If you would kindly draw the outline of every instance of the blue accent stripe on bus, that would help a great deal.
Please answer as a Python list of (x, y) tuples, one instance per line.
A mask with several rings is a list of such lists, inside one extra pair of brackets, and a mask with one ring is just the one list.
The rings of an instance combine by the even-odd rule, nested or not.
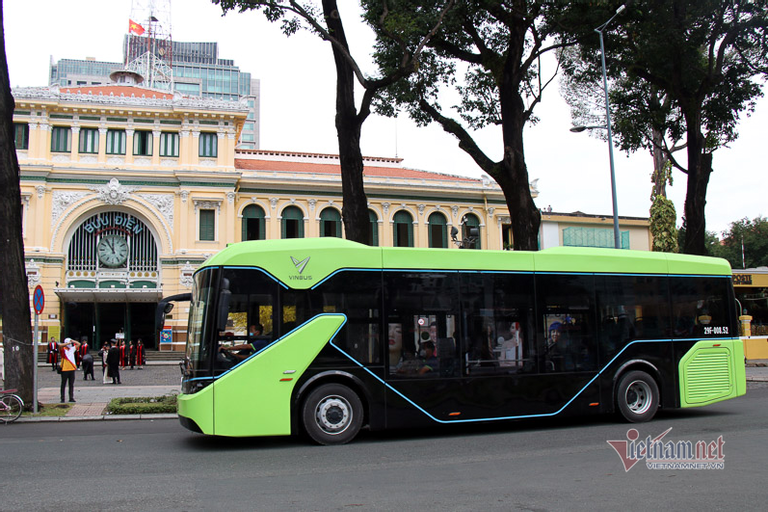
[[(691, 274), (629, 273), (589, 272), (540, 271), (514, 270), (493, 270), (471, 269), (435, 269), (413, 268), (342, 268), (334, 271), (310, 287), (310, 291), (315, 289), (339, 273), (350, 271), (385, 272), (433, 273), (463, 273), (525, 275), (582, 275), (632, 277), (681, 277), (704, 278), (725, 278), (730, 279), (731, 275), (703, 275)], [(263, 268), (255, 266), (223, 266), (222, 269), (247, 269), (260, 271), (285, 289), (293, 289)]]
[(199, 380), (209, 380), (214, 381), (222, 377), (265, 350), (286, 338), (299, 329), (320, 317), (327, 316), (340, 316), (345, 318), (338, 330), (328, 339), (332, 341), (341, 329), (347, 322), (348, 318), (345, 314), (339, 313), (322, 313), (317, 315), (316, 315), (302, 324), (296, 327), (286, 334), (276, 340), (273, 341), (237, 364), (219, 375), (211, 377), (202, 377), (190, 379), (181, 382), (191, 382)]
[[(331, 340), (330, 344), (393, 392), (398, 395), (435, 422), (443, 424), (469, 423), (480, 422), (551, 417), (561, 413), (566, 408), (582, 393), (630, 346), (636, 343), (651, 343), (670, 342), (689, 341), (688, 339), (673, 339), (646, 340), (635, 340), (629, 343), (618, 353), (599, 371), (579, 391), (558, 410), (550, 413), (532, 414), (527, 415), (450, 420), (441, 420), (435, 417), (413, 401), (356, 360), (336, 345)], [(697, 341), (702, 339), (714, 341), (723, 340), (732, 340), (736, 338), (692, 338), (690, 341)], [(425, 378), (424, 383), (426, 384), (434, 380)]]

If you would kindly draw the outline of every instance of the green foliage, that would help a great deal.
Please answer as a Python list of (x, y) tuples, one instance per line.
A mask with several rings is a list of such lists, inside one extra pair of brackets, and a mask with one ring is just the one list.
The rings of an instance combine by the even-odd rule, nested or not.
[(752, 220), (745, 218), (731, 223), (729, 230), (723, 233), (723, 238), (722, 242), (716, 251), (717, 255), (728, 260), (733, 268), (754, 268), (768, 265), (768, 220), (764, 217), (758, 217)]
[[(382, 73), (390, 72), (418, 44), (403, 27), (438, 27), (420, 57), (417, 68), (407, 79), (388, 86), (375, 104), (377, 111), (385, 115), (394, 115), (405, 110), (419, 126), (435, 122), (457, 139), (459, 147), (467, 153), (479, 167), (500, 184), (511, 215), (515, 249), (536, 250), (540, 215), (530, 194), (528, 171), (524, 161), (523, 132), (526, 124), (537, 122), (532, 112), (542, 98), (543, 91), (555, 76), (542, 77), (539, 66), (541, 56), (559, 45), (552, 40), (553, 30), (563, 4), (546, 1), (526, 1), (504, 2), (485, 0), (462, 0), (446, 13), (438, 9), (442, 2), (435, 0), (414, 2), (409, 0), (363, 0), (367, 21), (371, 24), (385, 12), (396, 13), (403, 26), (397, 28), (401, 38), (393, 38), (378, 30), (374, 57)], [(499, 142), (505, 156), (499, 161), (492, 160), (476, 142), (472, 131), (500, 124), (502, 138)], [(445, 104), (445, 99), (456, 95), (443, 94), (451, 90), (459, 93), (458, 105)], [(436, 25), (436, 17), (442, 17), (442, 24)]]
[(107, 414), (150, 414), (173, 413), (177, 413), (177, 394), (154, 397), (132, 397), (116, 398), (111, 400), (107, 407)]
[(653, 245), (652, 250), (659, 252), (670, 252), (675, 253), (679, 251), (678, 238), (678, 231), (676, 228), (676, 212), (674, 204), (671, 200), (658, 194), (654, 199), (650, 211), (650, 228), (653, 239)]
[[(576, 37), (579, 41), (579, 64), (565, 65), (566, 73), (587, 81), (595, 79), (601, 67), (599, 40), (594, 34), (595, 28), (612, 18), (612, 23), (604, 29), (606, 66), (612, 85), (610, 97), (612, 118), (622, 149), (632, 151), (641, 148), (651, 149), (659, 147), (666, 152), (666, 156), (696, 184), (686, 202), (689, 231), (683, 246), (686, 252), (701, 253), (706, 246), (704, 207), (711, 166), (711, 153), (736, 139), (740, 115), (754, 111), (756, 100), (762, 95), (760, 78), (768, 77), (768, 46), (765, 41), (768, 22), (768, 0), (635, 0), (618, 14), (619, 0), (593, 2), (573, 2), (566, 8), (561, 37)], [(688, 168), (683, 168), (672, 155), (675, 142), (685, 140), (688, 154)]]

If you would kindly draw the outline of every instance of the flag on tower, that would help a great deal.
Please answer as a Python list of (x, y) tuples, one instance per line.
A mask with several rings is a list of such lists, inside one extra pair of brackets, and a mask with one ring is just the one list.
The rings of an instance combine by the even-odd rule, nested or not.
[(145, 30), (141, 25), (129, 19), (129, 32), (132, 32), (139, 36), (143, 34)]

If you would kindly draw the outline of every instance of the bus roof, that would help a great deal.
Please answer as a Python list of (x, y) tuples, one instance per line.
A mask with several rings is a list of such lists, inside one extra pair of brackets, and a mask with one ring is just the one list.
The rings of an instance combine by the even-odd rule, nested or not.
[(698, 256), (642, 251), (591, 248), (557, 247), (536, 252), (522, 251), (506, 251), (372, 247), (333, 237), (251, 241), (232, 244), (207, 260), (200, 268), (215, 266), (240, 267), (260, 267), (292, 288), (310, 288), (336, 271), (343, 269), (482, 270), (493, 271), (598, 273), (620, 274), (731, 275), (731, 269), (727, 260)]

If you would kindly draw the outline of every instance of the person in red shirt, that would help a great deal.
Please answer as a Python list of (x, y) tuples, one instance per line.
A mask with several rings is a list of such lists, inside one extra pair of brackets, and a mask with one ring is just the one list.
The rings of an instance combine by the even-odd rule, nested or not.
[(119, 365), (122, 371), (124, 370), (126, 365), (128, 361), (128, 356), (129, 356), (127, 347), (124, 340), (119, 340)]
[(51, 337), (47, 345), (47, 364), (51, 364), (52, 371), (57, 371), (58, 355), (58, 345), (55, 337)]
[(136, 350), (136, 363), (139, 369), (143, 369), (143, 367), (146, 363), (146, 356), (144, 347), (142, 339), (138, 339)]
[(136, 365), (137, 353), (136, 346), (132, 340), (129, 341), (128, 353), (130, 368), (132, 370), (133, 370), (135, 365)]

